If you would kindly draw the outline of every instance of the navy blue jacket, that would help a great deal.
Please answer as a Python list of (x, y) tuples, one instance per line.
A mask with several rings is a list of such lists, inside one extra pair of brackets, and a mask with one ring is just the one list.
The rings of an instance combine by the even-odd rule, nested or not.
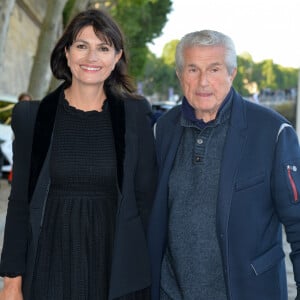
[[(293, 128), (282, 116), (271, 110), (245, 100), (234, 91), (230, 123), (226, 139), (222, 158), (219, 190), (217, 203), (216, 230), (222, 258), (224, 276), (229, 300), (287, 300), (287, 288), (284, 255), (282, 244), (282, 223), (285, 227), (288, 240), (292, 248), (291, 256), (296, 282), (300, 286), (300, 152), (297, 136)], [(156, 130), (157, 150), (159, 169), (159, 182), (150, 220), (149, 233), (149, 243), (152, 272), (152, 300), (159, 300), (159, 293), (161, 264), (167, 241), (168, 210), (167, 205), (169, 176), (183, 130), (180, 124), (181, 106), (173, 109), (159, 119)]]

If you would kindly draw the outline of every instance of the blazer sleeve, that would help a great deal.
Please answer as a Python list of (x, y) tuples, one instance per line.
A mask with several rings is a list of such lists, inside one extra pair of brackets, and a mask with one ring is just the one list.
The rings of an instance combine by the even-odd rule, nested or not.
[(138, 137), (138, 156), (137, 167), (135, 177), (135, 191), (137, 202), (137, 204), (145, 232), (148, 224), (149, 216), (154, 198), (157, 179), (157, 168), (153, 130), (151, 125), (152, 115), (151, 107), (146, 99), (139, 100), (139, 107), (137, 115)]
[(298, 287), (300, 287), (300, 152), (298, 139), (295, 130), (289, 124), (283, 123), (279, 129), (275, 151), (272, 176), (272, 191), (278, 215), (285, 228), (287, 239), (291, 246), (291, 252), (290, 257), (293, 265), (294, 277)]
[(25, 272), (27, 243), (29, 227), (29, 210), (28, 187), (30, 168), (31, 148), (35, 118), (39, 101), (24, 101), (16, 104), (13, 110), (12, 117), (12, 128), (14, 133), (13, 150), (13, 176), (10, 195), (8, 200), (8, 204), (5, 227), (4, 234), (3, 246), (0, 265), (0, 276), (14, 276), (23, 274)]

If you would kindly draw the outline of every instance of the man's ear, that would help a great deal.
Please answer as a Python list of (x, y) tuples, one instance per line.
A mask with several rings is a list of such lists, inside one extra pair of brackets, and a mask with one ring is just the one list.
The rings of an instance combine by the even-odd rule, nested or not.
[(231, 77), (231, 81), (232, 83), (237, 74), (237, 68), (233, 68), (235, 69), (232, 71)]

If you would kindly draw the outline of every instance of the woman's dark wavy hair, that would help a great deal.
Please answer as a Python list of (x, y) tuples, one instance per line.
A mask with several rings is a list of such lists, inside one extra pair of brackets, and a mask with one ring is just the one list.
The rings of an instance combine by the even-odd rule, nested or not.
[(65, 86), (68, 87), (72, 84), (72, 75), (66, 59), (65, 50), (70, 48), (77, 36), (84, 27), (89, 26), (93, 27), (96, 35), (110, 45), (114, 47), (117, 52), (123, 50), (122, 55), (111, 74), (106, 80), (104, 84), (105, 93), (123, 96), (121, 95), (131, 94), (136, 90), (128, 74), (127, 67), (128, 62), (124, 47), (124, 37), (118, 25), (109, 15), (102, 11), (94, 9), (90, 9), (80, 13), (76, 16), (73, 19), (66, 28), (63, 34), (58, 41), (52, 52), (50, 63), (53, 74), (57, 79), (65, 81)]

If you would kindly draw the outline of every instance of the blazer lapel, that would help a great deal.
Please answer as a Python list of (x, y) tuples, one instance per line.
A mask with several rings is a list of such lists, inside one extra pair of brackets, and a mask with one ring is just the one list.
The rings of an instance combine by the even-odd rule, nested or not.
[(117, 175), (119, 188), (120, 192), (122, 190), (123, 174), (123, 166), (125, 155), (125, 112), (124, 101), (127, 101), (122, 99), (118, 99), (110, 94), (108, 97), (108, 105), (110, 113), (113, 132), (115, 144), (117, 164)]
[(160, 171), (157, 192), (157, 197), (161, 199), (155, 201), (154, 204), (153, 210), (157, 216), (160, 215), (159, 219), (164, 220), (164, 222), (167, 222), (168, 216), (167, 208), (168, 190), (168, 182), (170, 174), (180, 141), (183, 132), (183, 128), (180, 124), (181, 109), (178, 113), (170, 123), (168, 127), (165, 127), (163, 136), (164, 140), (169, 139), (165, 142), (157, 146), (165, 145), (157, 151), (158, 153), (159, 169)]
[(242, 155), (246, 140), (246, 118), (244, 110), (243, 100), (235, 93), (234, 95), (230, 123), (225, 144), (224, 147), (219, 186), (219, 191), (217, 211), (217, 229), (219, 233), (226, 234), (227, 230), (232, 197), (234, 189), (234, 184), (240, 159)]
[(31, 165), (29, 187), (29, 199), (31, 199), (34, 190), (45, 159), (47, 153), (49, 148), (54, 125), (55, 117), (58, 103), (60, 95), (63, 90), (63, 86), (60, 87), (50, 94), (43, 99), (40, 104), (37, 114), (35, 126), (34, 131), (32, 148), (31, 161)]
[[(161, 169), (165, 171), (166, 174), (169, 174), (173, 164), (177, 151), (179, 145), (183, 130), (183, 128), (180, 124), (180, 120), (176, 120), (173, 125), (172, 127), (172, 134), (170, 134), (171, 130), (170, 131), (169, 130), (167, 135), (165, 135), (165, 138), (169, 137), (169, 142), (166, 144), (170, 146), (167, 146), (164, 150), (163, 148), (162, 159), (162, 164)], [(180, 114), (179, 113), (178, 118), (180, 118)]]

